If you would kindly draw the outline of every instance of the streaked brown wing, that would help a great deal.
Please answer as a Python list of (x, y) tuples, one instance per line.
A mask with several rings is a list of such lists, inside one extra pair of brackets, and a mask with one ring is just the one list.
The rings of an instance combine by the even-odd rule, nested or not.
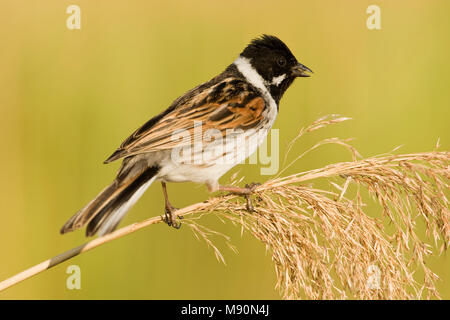
[(194, 125), (198, 126), (198, 122), (201, 122), (201, 133), (211, 129), (217, 129), (224, 135), (228, 129), (244, 129), (257, 128), (263, 119), (263, 112), (265, 108), (265, 102), (257, 90), (241, 79), (229, 78), (207, 89), (202, 90), (187, 100), (181, 97), (167, 110), (149, 121), (136, 131), (128, 138), (121, 145), (104, 163), (108, 163), (123, 157), (160, 150), (165, 150), (180, 146), (180, 141), (174, 138), (174, 133), (184, 130), (195, 140), (202, 138), (194, 135)]

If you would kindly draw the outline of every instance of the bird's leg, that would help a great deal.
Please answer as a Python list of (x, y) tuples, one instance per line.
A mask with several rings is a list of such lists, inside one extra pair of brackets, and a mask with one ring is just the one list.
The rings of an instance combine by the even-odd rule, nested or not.
[(252, 183), (246, 185), (245, 188), (228, 186), (219, 186), (219, 191), (223, 191), (230, 192), (230, 193), (243, 196), (246, 200), (246, 207), (249, 212), (255, 212), (250, 196), (254, 191), (256, 187), (260, 185), (260, 183)]
[(170, 204), (167, 193), (166, 184), (165, 182), (161, 182), (162, 185), (165, 202), (165, 214), (163, 220), (168, 226), (172, 226), (178, 230), (181, 226), (181, 222), (177, 222), (176, 219), (173, 214), (177, 209)]

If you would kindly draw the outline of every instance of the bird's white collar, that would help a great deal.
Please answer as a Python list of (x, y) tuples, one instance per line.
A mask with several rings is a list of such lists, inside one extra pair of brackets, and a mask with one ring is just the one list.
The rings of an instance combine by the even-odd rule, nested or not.
[[(243, 75), (248, 82), (258, 89), (259, 89), (262, 94), (271, 107), (271, 113), (273, 112), (275, 118), (278, 108), (277, 104), (270, 93), (268, 89), (269, 83), (262, 78), (262, 77), (251, 64), (249, 59), (245, 57), (239, 56), (234, 62), (234, 64), (237, 68), (239, 72)], [(280, 84), (284, 80), (279, 77), (275, 77), (272, 82)]]

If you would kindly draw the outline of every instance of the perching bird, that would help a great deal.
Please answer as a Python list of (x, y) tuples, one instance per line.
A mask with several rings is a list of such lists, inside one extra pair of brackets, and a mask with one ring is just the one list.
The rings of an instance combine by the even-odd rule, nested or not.
[(87, 224), (86, 235), (91, 236), (97, 233), (103, 235), (113, 231), (130, 208), (156, 179), (161, 181), (165, 200), (165, 221), (169, 225), (179, 228), (180, 224), (172, 214), (174, 210), (167, 197), (166, 182), (189, 182), (205, 183), (210, 193), (218, 190), (247, 195), (252, 192), (252, 188), (227, 187), (219, 185), (218, 179), (229, 170), (254, 152), (263, 141), (271, 128), (278, 113), (280, 99), (296, 77), (308, 77), (311, 70), (297, 61), (287, 46), (275, 36), (264, 35), (250, 43), (233, 63), (226, 68), (221, 74), (189, 91), (177, 99), (164, 111), (147, 122), (123, 142), (120, 146), (104, 163), (108, 163), (123, 158), (123, 162), (115, 180), (82, 209), (67, 221), (60, 231), (62, 234), (79, 228)]

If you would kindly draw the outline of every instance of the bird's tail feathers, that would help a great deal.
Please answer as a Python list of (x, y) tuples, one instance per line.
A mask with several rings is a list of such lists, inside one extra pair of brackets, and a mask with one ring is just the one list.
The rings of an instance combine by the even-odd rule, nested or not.
[(92, 236), (96, 234), (102, 235), (113, 232), (126, 213), (137, 201), (156, 178), (156, 174), (159, 170), (155, 167), (150, 167), (134, 177), (128, 178), (123, 181), (115, 180), (82, 209), (69, 219), (60, 230), (60, 233), (63, 234), (77, 229), (87, 224), (86, 233), (87, 236)]

